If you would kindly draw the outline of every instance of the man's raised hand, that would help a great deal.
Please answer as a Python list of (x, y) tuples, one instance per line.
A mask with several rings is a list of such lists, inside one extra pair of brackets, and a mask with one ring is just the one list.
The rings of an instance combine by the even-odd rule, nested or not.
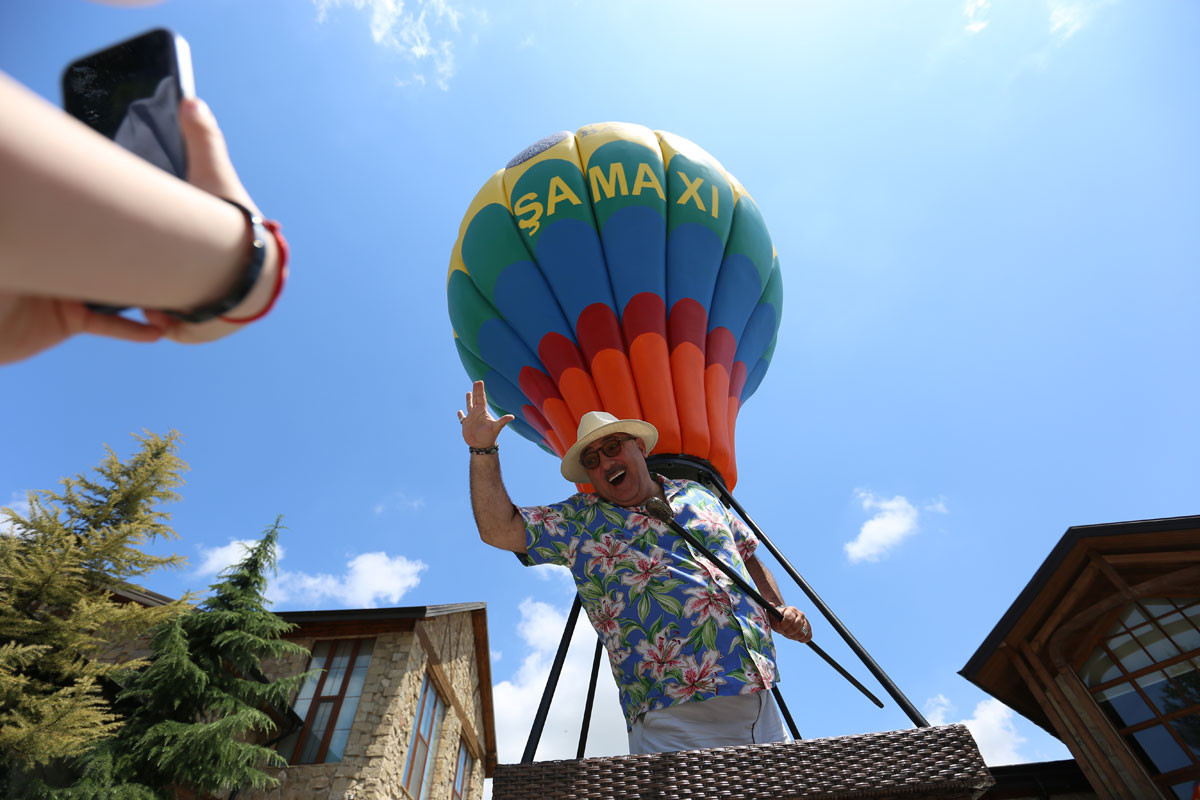
[(471, 447), (490, 447), (495, 443), (501, 430), (516, 417), (510, 414), (497, 419), (493, 418), (487, 408), (486, 395), (483, 381), (475, 381), (472, 390), (466, 394), (466, 412), (461, 410), (457, 412), (461, 427), (464, 441)]

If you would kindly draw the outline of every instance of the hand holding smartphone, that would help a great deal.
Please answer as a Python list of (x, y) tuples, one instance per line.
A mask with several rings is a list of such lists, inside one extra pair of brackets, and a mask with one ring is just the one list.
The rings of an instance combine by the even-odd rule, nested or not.
[[(195, 97), (190, 48), (184, 37), (160, 27), (76, 60), (67, 66), (62, 75), (63, 106), (68, 113), (138, 156), (183, 180), (187, 178), (186, 152), (178, 120), (179, 103), (184, 97)], [(113, 314), (125, 311), (126, 307), (92, 303), (88, 307), (100, 313)]]
[[(24, 359), (82, 333), (140, 342), (167, 339), (187, 343), (214, 341), (234, 333), (272, 308), (287, 276), (287, 247), (276, 223), (257, 218), (258, 209), (238, 177), (215, 117), (194, 96), (187, 45), (170, 31), (153, 31), (74, 62), (63, 75), (63, 102), (77, 119), (70, 119), (0, 72), (0, 216), (6, 223), (0, 231), (0, 364)], [(98, 313), (86, 298), (143, 309), (145, 321)], [(163, 169), (147, 168), (112, 148), (114, 139)], [(239, 215), (218, 197), (240, 205)], [(69, 224), (73, 235), (57, 235)]]

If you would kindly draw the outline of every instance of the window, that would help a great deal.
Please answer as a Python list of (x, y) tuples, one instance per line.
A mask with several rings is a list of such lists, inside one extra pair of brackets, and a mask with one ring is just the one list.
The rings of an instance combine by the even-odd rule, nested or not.
[(451, 800), (463, 800), (469, 795), (471, 776), (474, 760), (470, 753), (464, 740), (460, 740), (460, 745), (457, 760), (454, 779), (451, 790)]
[(305, 721), (303, 727), (287, 737), (280, 744), (279, 751), (292, 765), (337, 762), (342, 759), (373, 652), (374, 639), (345, 639), (329, 641), (318, 641), (313, 647), (308, 669), (317, 671), (306, 678), (295, 701), (294, 712)]
[(1081, 679), (1129, 747), (1168, 796), (1191, 800), (1200, 778), (1200, 601), (1193, 598), (1144, 599), (1125, 608), (1116, 622), (1079, 670)]
[(414, 720), (414, 726), (403, 775), (404, 786), (409, 795), (416, 800), (426, 800), (433, 782), (432, 767), (436, 757), (439, 734), (445, 710), (445, 705), (432, 683), (427, 673), (422, 685)]

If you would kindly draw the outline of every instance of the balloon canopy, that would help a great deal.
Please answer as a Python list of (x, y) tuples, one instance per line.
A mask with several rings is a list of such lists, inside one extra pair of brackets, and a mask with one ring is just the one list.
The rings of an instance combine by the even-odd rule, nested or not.
[(661, 433), (655, 453), (685, 455), (710, 461), (730, 489), (737, 483), (734, 432), (738, 411), (760, 384), (773, 352), (782, 309), (782, 284), (777, 256), (758, 208), (737, 180), (705, 151), (679, 136), (630, 124), (604, 123), (552, 135), (528, 147), (488, 180), (470, 204), (452, 252), (448, 279), (449, 310), (459, 355), (472, 380), (485, 380), (492, 409), (517, 417), (510, 427), (560, 457), (574, 441), (579, 418), (593, 409), (651, 422)]

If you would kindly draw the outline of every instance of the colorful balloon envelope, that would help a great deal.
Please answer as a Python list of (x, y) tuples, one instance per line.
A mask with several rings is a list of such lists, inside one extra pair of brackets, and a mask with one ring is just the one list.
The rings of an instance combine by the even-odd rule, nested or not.
[(661, 433), (654, 453), (683, 454), (709, 461), (731, 489), (737, 481), (734, 435), (737, 413), (761, 382), (773, 353), (782, 309), (782, 284), (777, 256), (758, 208), (737, 180), (706, 152), (684, 138), (630, 124), (604, 123), (556, 134), (533, 144), (487, 181), (469, 206), (453, 249), (448, 278), (449, 311), (460, 358), (472, 380), (485, 380), (492, 409), (517, 417), (510, 427), (560, 457), (574, 441), (579, 418), (593, 409), (651, 422)]

